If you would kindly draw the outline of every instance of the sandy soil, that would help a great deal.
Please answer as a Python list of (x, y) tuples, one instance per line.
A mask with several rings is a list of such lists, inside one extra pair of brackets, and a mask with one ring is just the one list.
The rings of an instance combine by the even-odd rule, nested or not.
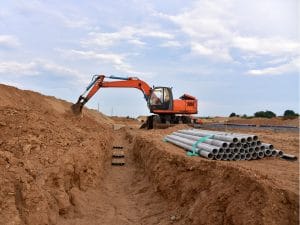
[(105, 225), (118, 224), (122, 225), (131, 224), (169, 224), (172, 216), (172, 209), (169, 208), (167, 202), (157, 193), (155, 191), (148, 179), (139, 170), (135, 165), (132, 155), (132, 146), (125, 137), (125, 133), (122, 129), (114, 132), (115, 139), (114, 146), (122, 146), (124, 150), (126, 162), (125, 166), (113, 166), (109, 165), (107, 168), (107, 173), (99, 188), (86, 192), (83, 196), (83, 193), (75, 202), (75, 206), (80, 209), (80, 218), (63, 219), (59, 224), (101, 224)]
[[(299, 224), (299, 163), (285, 161), (278, 159), (268, 159), (245, 162), (229, 162), (211, 161), (198, 157), (188, 157), (183, 150), (161, 140), (165, 135), (188, 126), (181, 125), (162, 130), (149, 131), (137, 129), (137, 123), (121, 119), (114, 120), (92, 110), (85, 109), (82, 117), (74, 117), (69, 111), (70, 103), (29, 91), (23, 91), (0, 84), (0, 224), (63, 224), (112, 224), (116, 225), (133, 224), (212, 224)], [(299, 155), (299, 134), (255, 131), (265, 142), (269, 142), (288, 153)], [(125, 148), (126, 162), (125, 166), (116, 167), (111, 165), (112, 145), (121, 145)], [(120, 126), (123, 122), (127, 127)]]
[[(165, 134), (170, 133), (177, 128), (173, 128), (166, 130), (146, 132), (141, 130), (137, 135), (134, 130), (129, 130), (129, 136), (135, 139), (134, 151), (136, 162), (140, 164), (162, 195), (167, 199), (184, 207), (186, 213), (182, 216), (179, 224), (299, 224), (299, 162), (290, 162), (275, 158), (252, 161), (227, 162), (219, 161), (211, 161), (198, 157), (188, 157), (182, 149), (162, 141)], [(274, 146), (285, 147), (286, 153), (293, 153), (298, 155), (299, 144), (298, 143), (299, 137), (292, 137), (270, 134), (261, 134), (263, 140), (270, 141), (277, 139)]]
[[(112, 126), (107, 118), (100, 114), (96, 115), (92, 112), (86, 112), (86, 116), (78, 119), (68, 112), (70, 104), (50, 97), (46, 97), (30, 91), (21, 91), (14, 88), (1, 85), (0, 90), (0, 195), (0, 224), (56, 224), (59, 218), (74, 214), (76, 210), (72, 202), (72, 196), (76, 194), (75, 190), (85, 191), (90, 188), (99, 186), (104, 173), (104, 166), (109, 154), (111, 134)], [(99, 135), (103, 130), (107, 131), (100, 137)]]

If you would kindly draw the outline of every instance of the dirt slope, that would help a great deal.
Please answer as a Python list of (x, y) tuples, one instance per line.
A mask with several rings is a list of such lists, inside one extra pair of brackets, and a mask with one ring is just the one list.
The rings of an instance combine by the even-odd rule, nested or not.
[(59, 217), (66, 217), (76, 213), (76, 209), (72, 203), (77, 194), (90, 188), (98, 186), (101, 181), (103, 169), (108, 156), (108, 152), (112, 144), (109, 140), (111, 139), (110, 131), (112, 126), (109, 119), (100, 114), (90, 111), (85, 112), (85, 116), (81, 118), (75, 118), (68, 112), (70, 104), (64, 101), (29, 91), (23, 91), (0, 84), (0, 212), (1, 224), (55, 224)]

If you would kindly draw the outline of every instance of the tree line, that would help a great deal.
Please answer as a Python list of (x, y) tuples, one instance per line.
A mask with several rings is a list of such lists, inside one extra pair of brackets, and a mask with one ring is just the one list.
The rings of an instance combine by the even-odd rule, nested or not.
[[(239, 115), (235, 113), (234, 112), (229, 115), (229, 117), (235, 117), (250, 118), (255, 117), (268, 118), (272, 118), (277, 116), (274, 112), (267, 110), (265, 111), (259, 111), (254, 113), (254, 116), (247, 116), (246, 114), (242, 115)], [(285, 110), (283, 116), (283, 118), (287, 119), (291, 119), (296, 118), (300, 115), (292, 110)]]

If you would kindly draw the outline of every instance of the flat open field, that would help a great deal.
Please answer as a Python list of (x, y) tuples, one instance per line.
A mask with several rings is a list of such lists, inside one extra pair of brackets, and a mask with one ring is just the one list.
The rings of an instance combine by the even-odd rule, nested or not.
[[(70, 103), (29, 91), (24, 91), (0, 84), (0, 224), (26, 224), (30, 225), (51, 224), (83, 224), (125, 225), (130, 224), (195, 224), (209, 224), (276, 224), (280, 225), (299, 224), (299, 161), (290, 162), (277, 158), (271, 158), (249, 161), (219, 161), (187, 156), (184, 150), (163, 141), (164, 136), (187, 126), (181, 125), (162, 130), (140, 130), (138, 121), (122, 118), (109, 118), (96, 111), (85, 109), (82, 117), (74, 117), (70, 111)], [(299, 133), (280, 132), (249, 130), (249, 134), (254, 132), (265, 142), (273, 143), (277, 148), (299, 157)], [(125, 156), (125, 166), (111, 166), (113, 146), (121, 146)]]
[(231, 117), (218, 117), (214, 118), (208, 119), (203, 119), (203, 122), (206, 123), (224, 123), (243, 124), (251, 124), (259, 126), (260, 125), (273, 125), (278, 126), (276, 125), (283, 126), (292, 126), (299, 127), (300, 122), (299, 118), (291, 119), (285, 119), (281, 117), (271, 118), (249, 118)]

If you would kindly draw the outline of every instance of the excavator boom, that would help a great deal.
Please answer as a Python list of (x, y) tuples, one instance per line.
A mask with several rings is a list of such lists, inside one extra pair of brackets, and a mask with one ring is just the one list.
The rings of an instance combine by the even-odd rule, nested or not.
[[(163, 123), (167, 124), (178, 123), (188, 123), (192, 120), (189, 115), (193, 114), (197, 114), (197, 100), (195, 97), (185, 94), (178, 99), (173, 99), (172, 88), (166, 87), (155, 87), (151, 88), (147, 83), (135, 77), (123, 77), (99, 75), (94, 75), (91, 82), (87, 87), (83, 94), (79, 96), (79, 97), (76, 103), (72, 105), (71, 110), (77, 115), (81, 113), (84, 105), (94, 96), (99, 89), (104, 88), (135, 88), (140, 90), (143, 94), (149, 108), (150, 112), (156, 114), (149, 117), (147, 128), (152, 127), (154, 123)], [(118, 81), (105, 81), (105, 78), (115, 79)], [(176, 114), (182, 114), (181, 116), (177, 116)]]
[(110, 76), (106, 78), (113, 79), (117, 79), (120, 81), (111, 81), (107, 82), (103, 80), (107, 77), (104, 75), (94, 75), (91, 82), (90, 83), (87, 87), (85, 91), (82, 95), (80, 95), (76, 103), (71, 106), (73, 113), (77, 115), (81, 113), (83, 107), (96, 93), (100, 88), (135, 88), (140, 89), (143, 93), (146, 100), (147, 101), (151, 93), (151, 89), (147, 83), (134, 77), (122, 77)]

